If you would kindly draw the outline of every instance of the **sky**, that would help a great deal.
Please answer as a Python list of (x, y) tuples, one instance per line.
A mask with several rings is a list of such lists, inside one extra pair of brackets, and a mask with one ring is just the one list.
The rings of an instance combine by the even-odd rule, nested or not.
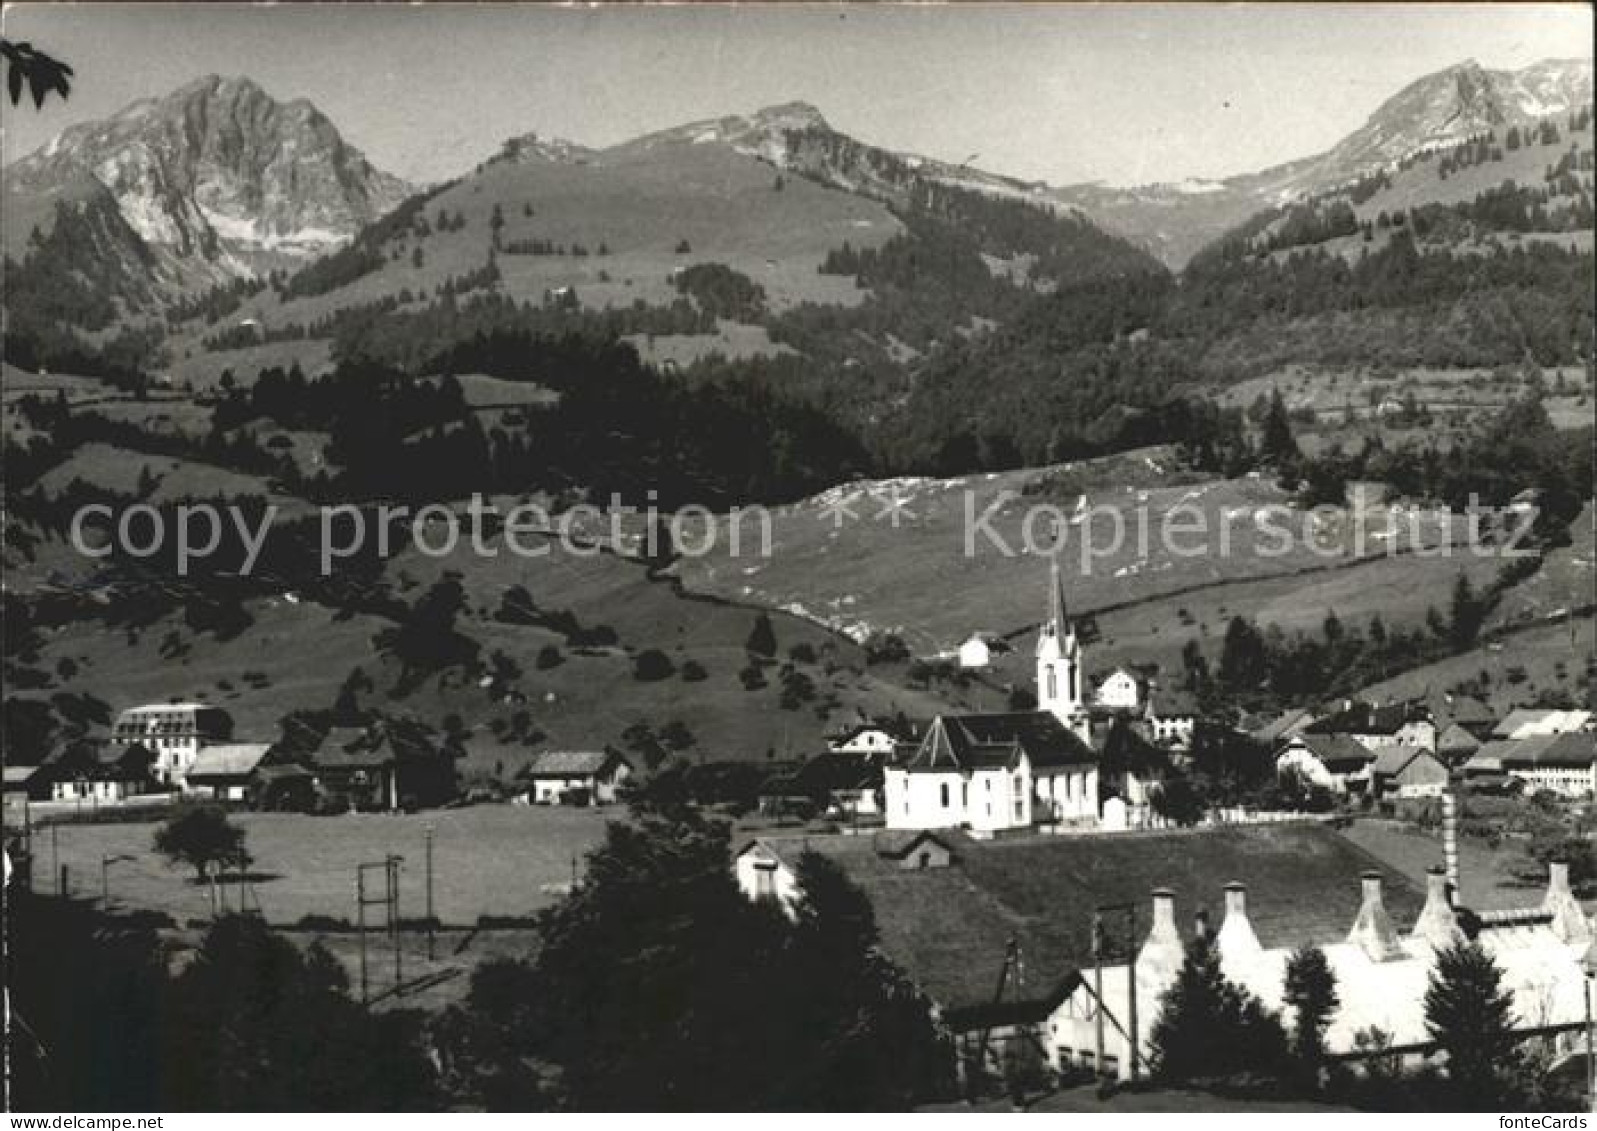
[(1591, 56), (1592, 9), (1586, 4), (1352, 4), (694, 5), (632, 7), (473, 5), (17, 5), (3, 7), (3, 33), (64, 59), (77, 71), (70, 100), (4, 110), (4, 161), (32, 151), (73, 122), (104, 117), (140, 97), (160, 95), (204, 74), (248, 75), (277, 98), (309, 97), (377, 166), (421, 182), (456, 176), (511, 137), (531, 132), (601, 147), (656, 129), (798, 99), (815, 104), (834, 127), (868, 142), (1056, 184), (1098, 181), (1125, 185), (1246, 173), (1327, 149), (1409, 81), (1472, 57), (1490, 68), (1517, 68), (1542, 59)]

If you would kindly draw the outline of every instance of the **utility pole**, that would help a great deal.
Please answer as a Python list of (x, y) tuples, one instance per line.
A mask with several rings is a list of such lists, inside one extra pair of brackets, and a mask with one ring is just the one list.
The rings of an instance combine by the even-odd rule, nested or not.
[(1137, 972), (1137, 927), (1135, 905), (1127, 907), (1128, 985), (1128, 1024), (1130, 1044), (1129, 1053), (1130, 1080), (1134, 1082), (1139, 1078), (1140, 1062), (1140, 1037), (1138, 1025)]
[(1105, 1003), (1103, 995), (1103, 943), (1101, 914), (1094, 913), (1091, 930), (1091, 943), (1094, 968), (1095, 1024), (1095, 1049), (1094, 1072), (1099, 1079), (1104, 1078), (1105, 1030)]
[(364, 865), (357, 867), (356, 892), (357, 932), (359, 943), (359, 975), (361, 1002), (363, 1006), (369, 1002), (369, 983), (366, 939), (365, 910), (366, 902), (364, 884)]
[(52, 823), (50, 827), (51, 835), (52, 861), (52, 869), (58, 879), (59, 885), (57, 895), (65, 896), (65, 873), (60, 864), (58, 838), (58, 824)]
[(425, 847), (425, 911), (427, 922), (427, 955), (429, 962), (435, 960), (435, 918), (433, 888), (434, 877), (433, 854), (434, 826), (430, 822), (424, 827)]
[(395, 855), (388, 855), (384, 862), (388, 888), (389, 926), (394, 962), (394, 983), (396, 988), (403, 983), (401, 939), (399, 917), (399, 898), (398, 877), (399, 867), (402, 857)]

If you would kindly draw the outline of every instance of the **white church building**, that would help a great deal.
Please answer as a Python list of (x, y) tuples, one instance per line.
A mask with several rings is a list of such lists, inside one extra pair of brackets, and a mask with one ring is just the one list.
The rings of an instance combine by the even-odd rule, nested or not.
[(1098, 758), (1091, 745), (1090, 719), (1084, 701), (1083, 653), (1067, 610), (1057, 561), (1051, 568), (1048, 619), (1040, 628), (1036, 654), (1037, 709), (1033, 711), (938, 716), (908, 762), (885, 770), (885, 819), (888, 829), (963, 828), (977, 836), (1038, 825), (1098, 822), (1099, 812)]

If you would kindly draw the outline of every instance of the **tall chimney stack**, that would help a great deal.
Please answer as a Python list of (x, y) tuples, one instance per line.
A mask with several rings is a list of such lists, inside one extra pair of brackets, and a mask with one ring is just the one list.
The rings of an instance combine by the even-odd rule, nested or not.
[(1429, 943), (1437, 949), (1443, 949), (1462, 940), (1464, 936), (1453, 907), (1446, 874), (1442, 869), (1433, 868), (1427, 874), (1427, 895), (1425, 904), (1412, 932), (1413, 936)]
[(1454, 781), (1450, 778), (1442, 793), (1444, 869), (1453, 904), (1458, 905), (1461, 895), (1458, 843), (1458, 803)]
[(1551, 929), (1563, 942), (1574, 944), (1587, 943), (1593, 939), (1593, 930), (1569, 885), (1569, 864), (1564, 861), (1552, 861), (1549, 866), (1549, 886), (1541, 908), (1552, 915)]
[(1347, 941), (1361, 947), (1373, 961), (1382, 962), (1401, 958), (1405, 955), (1384, 905), (1381, 873), (1373, 870), (1364, 872), (1361, 877), (1362, 891), (1361, 905)]
[(1260, 952), (1262, 948), (1247, 916), (1245, 884), (1233, 882), (1225, 886), (1225, 916), (1217, 936), (1217, 942), (1222, 958), (1247, 958)]
[(1137, 956), (1138, 966), (1162, 972), (1179, 970), (1184, 957), (1184, 950), (1175, 919), (1175, 893), (1169, 889), (1159, 888), (1152, 893), (1153, 908), (1151, 929)]

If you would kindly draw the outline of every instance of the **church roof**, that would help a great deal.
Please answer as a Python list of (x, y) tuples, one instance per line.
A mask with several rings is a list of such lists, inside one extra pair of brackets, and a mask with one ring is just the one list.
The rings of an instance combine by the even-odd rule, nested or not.
[(1049, 711), (937, 716), (918, 750), (906, 767), (909, 771), (971, 771), (984, 768), (1009, 767), (1024, 753), (1034, 769), (1096, 763), (1094, 751)]

